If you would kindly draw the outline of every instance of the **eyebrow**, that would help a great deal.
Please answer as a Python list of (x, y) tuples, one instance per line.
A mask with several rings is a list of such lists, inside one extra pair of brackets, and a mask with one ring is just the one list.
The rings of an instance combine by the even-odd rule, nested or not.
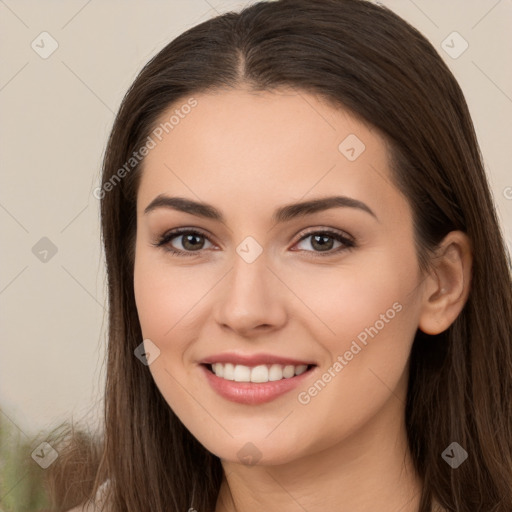
[[(356, 199), (345, 196), (331, 196), (327, 197), (285, 205), (276, 209), (272, 217), (273, 223), (283, 223), (293, 219), (333, 208), (345, 207), (358, 209), (369, 214), (378, 220), (376, 214), (364, 203)], [(225, 223), (225, 219), (222, 213), (216, 208), (210, 204), (198, 202), (190, 199), (179, 197), (172, 197), (162, 194), (154, 198), (144, 211), (144, 215), (159, 208), (167, 208), (191, 214), (196, 216), (214, 220)]]

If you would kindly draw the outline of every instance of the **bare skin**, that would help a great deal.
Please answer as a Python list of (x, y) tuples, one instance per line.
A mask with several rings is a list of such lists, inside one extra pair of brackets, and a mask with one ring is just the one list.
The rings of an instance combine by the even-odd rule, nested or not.
[[(225, 473), (215, 512), (296, 511), (417, 512), (421, 483), (413, 468), (407, 445), (404, 418), (409, 356), (416, 329), (432, 334), (444, 331), (459, 314), (468, 296), (471, 261), (470, 243), (462, 232), (451, 232), (444, 240), (432, 271), (422, 276), (415, 251), (411, 207), (392, 181), (385, 144), (377, 132), (350, 115), (305, 92), (253, 93), (241, 89), (194, 96), (198, 103), (146, 156), (137, 199), (137, 233), (134, 283), (136, 303), (144, 339), (150, 339), (161, 351), (149, 368), (162, 395), (192, 434), (210, 451), (220, 457)], [(261, 405), (237, 404), (220, 396), (209, 386), (199, 362), (209, 355), (229, 351), (251, 355), (264, 352), (314, 362), (317, 366), (302, 386)], [(275, 224), (272, 212), (283, 205), (341, 194), (364, 203), (369, 210), (344, 205)], [(162, 207), (143, 213), (147, 206), (160, 194), (209, 203), (222, 212), (224, 222)], [(174, 255), (155, 244), (165, 232), (181, 227), (199, 229), (203, 236), (177, 235), (165, 245), (193, 256)], [(250, 235), (263, 252), (250, 264), (235, 250)], [(249, 442), (260, 453), (255, 464), (247, 465), (239, 454)], [(315, 241), (327, 228), (355, 242), (352, 249), (333, 238)], [(338, 146), (352, 133), (365, 145), (364, 151), (351, 151), (354, 141), (340, 151)], [(331, 379), (316, 394), (309, 389), (330, 370)], [(345, 362), (340, 371), (332, 370), (339, 355)], [(346, 357), (356, 340), (361, 350)], [(161, 119), (165, 121), (179, 105), (174, 105)], [(358, 342), (367, 332), (366, 344)]]

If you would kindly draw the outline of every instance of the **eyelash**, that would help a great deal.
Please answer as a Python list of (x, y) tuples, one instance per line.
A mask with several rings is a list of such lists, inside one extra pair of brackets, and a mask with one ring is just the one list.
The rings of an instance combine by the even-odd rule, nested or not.
[[(176, 249), (167, 244), (173, 239), (181, 236), (190, 234), (205, 238), (211, 242), (205, 234), (197, 230), (188, 228), (178, 228), (163, 235), (155, 242), (151, 245), (162, 249), (176, 256), (195, 256), (203, 250), (193, 251), (184, 251)], [(356, 244), (354, 239), (344, 236), (338, 232), (330, 229), (324, 229), (322, 230), (310, 231), (304, 234), (296, 243), (299, 243), (313, 235), (326, 235), (344, 244), (336, 249), (327, 251), (304, 251), (313, 253), (314, 257), (328, 257), (343, 251), (355, 249)]]

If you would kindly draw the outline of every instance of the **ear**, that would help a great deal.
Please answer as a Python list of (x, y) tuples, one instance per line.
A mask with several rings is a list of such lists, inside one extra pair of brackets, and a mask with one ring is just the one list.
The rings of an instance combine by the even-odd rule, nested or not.
[(441, 333), (451, 325), (462, 310), (469, 296), (472, 264), (472, 250), (471, 243), (467, 235), (461, 231), (452, 231), (444, 238), (431, 261), (432, 267), (425, 280), (423, 290), (422, 304), (418, 328), (425, 333), (432, 335)]

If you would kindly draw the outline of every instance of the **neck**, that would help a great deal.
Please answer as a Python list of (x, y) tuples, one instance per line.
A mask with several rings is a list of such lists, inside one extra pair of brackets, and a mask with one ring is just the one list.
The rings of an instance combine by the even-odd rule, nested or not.
[(293, 507), (311, 512), (323, 512), (327, 510), (344, 510), (354, 512), (397, 512), (418, 512), (422, 484), (414, 470), (407, 442), (404, 417), (404, 404), (392, 395), (390, 400), (374, 418), (356, 432), (328, 449), (296, 458), (284, 465), (250, 466), (223, 460), (224, 477), (220, 489), (215, 512), (252, 512), (289, 510)]

